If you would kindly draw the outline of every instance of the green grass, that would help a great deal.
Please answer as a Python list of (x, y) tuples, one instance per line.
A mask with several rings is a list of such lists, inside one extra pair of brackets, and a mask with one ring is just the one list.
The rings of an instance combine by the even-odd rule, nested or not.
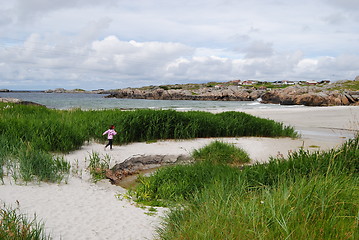
[(354, 81), (349, 80), (345, 81), (340, 81), (336, 83), (333, 84), (333, 88), (332, 86), (329, 90), (344, 90), (359, 91), (359, 83), (358, 81)]
[(241, 164), (250, 162), (249, 155), (243, 150), (234, 146), (233, 144), (229, 144), (221, 141), (215, 141), (200, 149), (194, 151), (192, 155), (196, 161), (206, 161), (215, 164)]
[(216, 165), (206, 162), (200, 162), (190, 165), (176, 165), (176, 166), (160, 168), (155, 174), (148, 177), (140, 176), (137, 178), (139, 183), (134, 191), (130, 190), (129, 193), (138, 202), (154, 206), (169, 206), (176, 202), (183, 202), (191, 199), (195, 193), (200, 192), (206, 186), (212, 184), (216, 181), (230, 181), (227, 179), (235, 179), (238, 175), (238, 171), (232, 167), (222, 164)]
[(310, 152), (301, 150), (292, 154), (286, 159), (272, 159), (268, 164), (258, 164), (241, 169), (222, 164), (215, 164), (206, 160), (190, 165), (163, 168), (150, 177), (142, 177), (134, 195), (138, 201), (148, 204), (178, 206), (173, 208), (158, 231), (160, 239), (337, 239), (357, 239), (359, 235), (359, 136), (343, 144), (339, 149), (323, 152)]
[[(0, 103), (0, 144), (0, 166), (15, 166), (14, 161), (26, 167), (18, 167), (22, 169), (27, 168), (28, 164), (23, 158), (38, 158), (45, 162), (48, 166), (40, 173), (51, 169), (55, 176), (46, 176), (38, 175), (37, 170), (18, 175), (27, 181), (35, 178), (47, 181), (57, 181), (59, 176), (54, 172), (63, 173), (65, 163), (58, 159), (51, 159), (51, 153), (65, 153), (79, 148), (87, 141), (93, 140), (104, 143), (106, 139), (102, 134), (110, 125), (114, 124), (119, 134), (114, 138), (114, 144), (123, 144), (140, 141), (155, 141), (159, 139), (182, 139), (206, 137), (264, 136), (269, 137), (282, 137), (286, 136), (297, 137), (294, 129), (273, 121), (259, 118), (241, 112), (228, 112), (217, 114), (202, 112), (179, 112), (171, 110), (145, 110), (125, 111), (117, 110), (83, 111), (79, 109), (64, 111), (49, 109), (42, 107)], [(4, 176), (3, 168), (0, 168), (0, 180)], [(58, 167), (49, 167), (46, 163), (53, 164)], [(43, 165), (36, 163), (35, 168)]]
[(218, 141), (214, 141), (208, 145), (198, 150), (195, 150), (192, 155), (196, 162), (189, 165), (177, 165), (159, 169), (152, 175), (148, 177), (139, 176), (138, 180), (139, 184), (134, 191), (129, 192), (138, 202), (158, 206), (171, 205), (171, 203), (178, 201), (190, 200), (196, 192), (201, 192), (203, 188), (217, 181), (226, 182), (232, 181), (238, 177), (239, 170), (231, 167), (227, 164), (235, 165), (242, 164), (250, 161), (248, 154), (243, 150), (231, 144)]
[(233, 190), (221, 182), (209, 186), (191, 202), (188, 206), (181, 209), (177, 208), (171, 212), (167, 218), (163, 227), (159, 231), (160, 239), (267, 239), (355, 239), (359, 236), (358, 225), (358, 207), (359, 203), (358, 178), (342, 176), (318, 176), (311, 178), (302, 178), (295, 181), (285, 181), (274, 187), (260, 189), (256, 191), (248, 191), (248, 186), (243, 182)]
[(92, 152), (89, 157), (89, 164), (88, 168), (94, 182), (98, 182), (97, 181), (107, 178), (105, 176), (106, 170), (108, 170), (110, 165), (110, 161), (111, 159), (109, 155), (105, 155), (102, 159), (99, 154), (100, 153), (94, 152)]
[(90, 111), (75, 110), (65, 111), (54, 110), (33, 106), (10, 105), (12, 108), (5, 108), (6, 104), (0, 104), (0, 134), (4, 136), (11, 145), (16, 145), (20, 142), (30, 142), (36, 148), (47, 151), (62, 152), (70, 151), (79, 148), (86, 141), (93, 139), (100, 141), (106, 140), (101, 134), (112, 124), (116, 125), (119, 135), (114, 139), (115, 144), (120, 144), (138, 141), (147, 141), (159, 139), (182, 139), (200, 137), (233, 137), (238, 136), (295, 137), (296, 133), (293, 128), (271, 120), (263, 119), (239, 112), (227, 112), (216, 114), (205, 112), (178, 112), (171, 110), (140, 110), (130, 111), (112, 110)]
[(30, 219), (25, 215), (20, 213), (19, 209), (9, 208), (11, 207), (2, 206), (0, 209), (0, 239), (5, 240), (40, 240), (51, 239), (50, 235), (46, 235), (43, 224), (37, 222), (36, 217), (34, 219)]

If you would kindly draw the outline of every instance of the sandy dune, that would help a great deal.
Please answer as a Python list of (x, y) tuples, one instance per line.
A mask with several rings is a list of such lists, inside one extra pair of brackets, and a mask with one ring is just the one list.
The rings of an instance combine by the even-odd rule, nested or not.
[[(116, 198), (119, 193), (126, 193), (123, 188), (110, 185), (106, 180), (93, 184), (86, 169), (88, 163), (87, 159), (91, 152), (97, 152), (102, 156), (108, 154), (111, 158), (111, 165), (121, 162), (132, 156), (143, 154), (154, 154), (169, 155), (190, 154), (193, 150), (204, 146), (214, 140), (212, 138), (175, 141), (171, 140), (152, 143), (135, 143), (114, 147), (113, 151), (104, 151), (103, 145), (95, 143), (86, 144), (79, 150), (65, 156), (67, 160), (71, 162), (73, 170), (66, 183), (60, 184), (40, 184), (16, 185), (9, 178), (5, 178), (5, 184), (0, 186), (0, 201), (13, 206), (18, 202), (21, 211), (32, 216), (35, 212), (38, 219), (42, 219), (48, 232), (56, 239), (153, 239), (156, 227), (160, 225), (161, 218), (165, 213), (166, 209), (159, 208), (157, 214), (153, 216), (148, 216), (148, 210), (137, 207), (130, 201)], [(311, 150), (324, 150), (339, 146), (358, 130), (359, 107), (314, 107), (309, 108), (246, 110), (250, 114), (283, 122), (286, 125), (293, 125), (303, 137), (299, 139), (281, 138), (259, 138), (255, 137), (233, 138), (220, 138), (226, 142), (230, 142), (246, 150), (249, 154), (253, 161), (266, 162), (270, 156), (287, 155), (289, 151), (294, 151), (302, 147)]]

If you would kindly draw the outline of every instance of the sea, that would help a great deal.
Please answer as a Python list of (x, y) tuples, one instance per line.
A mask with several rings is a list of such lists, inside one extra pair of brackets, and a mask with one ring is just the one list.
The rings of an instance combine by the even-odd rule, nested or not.
[(285, 106), (277, 104), (264, 104), (260, 103), (260, 98), (256, 101), (208, 101), (186, 100), (158, 100), (136, 99), (128, 99), (106, 98), (107, 94), (79, 93), (49, 93), (33, 91), (31, 92), (0, 92), (0, 98), (17, 98), (26, 101), (30, 101), (44, 105), (49, 108), (62, 110), (78, 108), (86, 110), (111, 109), (171, 109), (179, 111), (211, 111), (215, 112), (226, 111), (238, 111), (246, 109), (291, 108), (302, 107), (304, 106)]

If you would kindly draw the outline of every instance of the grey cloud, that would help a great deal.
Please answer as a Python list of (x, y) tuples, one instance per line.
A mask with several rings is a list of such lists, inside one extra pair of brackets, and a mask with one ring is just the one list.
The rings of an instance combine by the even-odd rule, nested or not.
[(109, 26), (112, 21), (112, 19), (107, 17), (103, 17), (105, 18), (100, 19), (97, 21), (92, 21), (84, 28), (82, 30), (77, 38), (80, 44), (81, 43), (87, 43), (94, 40), (98, 38), (101, 32), (104, 32)]
[(248, 47), (244, 49), (245, 54), (246, 52), (245, 58), (249, 58), (266, 57), (272, 56), (274, 51), (273, 49), (273, 45), (272, 43), (268, 43), (261, 41), (253, 41)]
[(330, 15), (329, 15), (323, 18), (324, 21), (330, 24), (334, 25), (338, 25), (344, 23), (347, 19), (345, 15), (341, 13), (335, 13)]
[(346, 10), (354, 11), (359, 10), (359, 5), (357, 0), (325, 0), (328, 2), (336, 6)]
[(333, 6), (342, 10), (348, 14), (348, 17), (352, 18), (354, 21), (359, 22), (359, 4), (357, 0), (325, 0), (329, 3), (333, 5)]
[(5, 25), (11, 24), (13, 21), (13, 19), (12, 14), (10, 10), (1, 10), (0, 8), (0, 26)]
[(72, 1), (64, 0), (54, 0), (50, 1), (46, 0), (17, 0), (14, 6), (14, 10), (17, 14), (18, 21), (24, 23), (31, 21), (37, 18), (42, 17), (48, 13), (64, 9), (78, 8), (82, 8), (92, 6), (112, 6), (110, 5), (116, 6), (117, 2), (114, 0), (103, 0), (99, 1), (95, 0), (70, 0)]

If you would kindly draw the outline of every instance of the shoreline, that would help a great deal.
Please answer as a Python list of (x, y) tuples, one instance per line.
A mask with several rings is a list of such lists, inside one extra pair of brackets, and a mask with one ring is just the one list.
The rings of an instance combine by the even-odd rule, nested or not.
[[(102, 144), (95, 143), (85, 144), (80, 149), (64, 156), (72, 165), (71, 174), (66, 183), (57, 184), (39, 183), (29, 183), (25, 185), (16, 185), (11, 178), (5, 178), (5, 185), (0, 185), (0, 202), (15, 206), (17, 200), (21, 212), (26, 214), (30, 217), (36, 213), (37, 218), (44, 223), (46, 232), (51, 234), (56, 239), (110, 239), (116, 238), (125, 239), (152, 239), (155, 234), (155, 229), (161, 225), (161, 217), (165, 215), (167, 208), (157, 208), (157, 213), (152, 216), (147, 215), (148, 210), (137, 207), (133, 202), (118, 198), (117, 194), (123, 194), (127, 191), (120, 187), (111, 185), (107, 179), (95, 184), (91, 182), (89, 174), (86, 170), (89, 155), (93, 151), (97, 152), (102, 156), (107, 155), (111, 156), (111, 166), (132, 156), (144, 154), (173, 154), (188, 154), (193, 150), (204, 146), (214, 140), (215, 138), (202, 138), (200, 139), (178, 140), (163, 140), (152, 143), (133, 143), (114, 147), (113, 151), (104, 151)], [(342, 106), (338, 107), (289, 108), (281, 109), (247, 109), (242, 111), (260, 117), (272, 119), (294, 127), (302, 135), (299, 139), (282, 138), (247, 137), (229, 138), (216, 138), (217, 139), (232, 143), (246, 150), (254, 162), (266, 162), (270, 156), (286, 157), (289, 152), (303, 148), (310, 151), (325, 150), (338, 147), (359, 130), (359, 107)]]

